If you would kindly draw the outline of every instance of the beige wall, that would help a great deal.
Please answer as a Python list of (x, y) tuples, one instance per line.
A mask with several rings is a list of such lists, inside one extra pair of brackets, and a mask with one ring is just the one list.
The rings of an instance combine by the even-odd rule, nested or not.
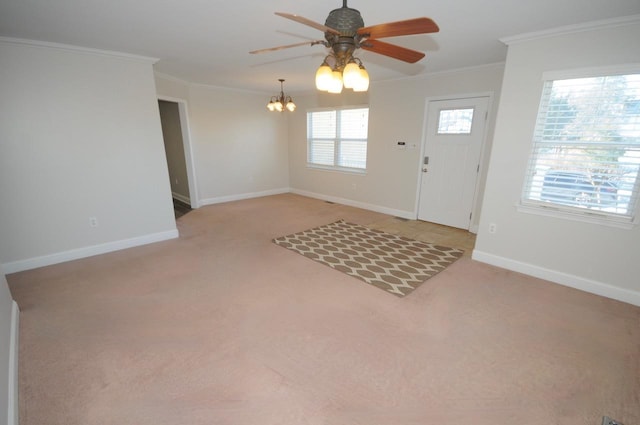
[(156, 75), (157, 95), (183, 99), (188, 106), (189, 122), (200, 205), (289, 191), (287, 130), (287, 114), (270, 112), (265, 108), (269, 95), (186, 83), (174, 80), (161, 75)]
[[(2, 98), (0, 105), (0, 233), (0, 262), (10, 272), (177, 236), (153, 78), (152, 62), (146, 59), (84, 50), (71, 47), (46, 47), (38, 44), (0, 41), (0, 91)], [(99, 227), (90, 227), (90, 217), (97, 217)]]
[(189, 204), (190, 204), (190, 199), (186, 160), (182, 134), (182, 128), (179, 113), (178, 103), (160, 100), (159, 105), (165, 151), (167, 159), (170, 182), (172, 194), (178, 199)]
[(156, 89), (158, 95), (176, 99), (187, 100), (189, 97), (189, 90), (190, 84), (184, 81), (179, 80), (169, 76), (156, 72), (154, 74)]
[[(351, 203), (396, 215), (412, 218), (416, 218), (416, 208), (426, 103), (428, 99), (464, 96), (478, 94), (493, 94), (493, 101), (489, 116), (488, 131), (485, 149), (488, 153), (491, 144), (493, 123), (502, 80), (503, 64), (488, 66), (422, 77), (373, 84), (367, 94), (354, 94), (346, 90), (343, 96), (315, 94), (295, 98), (300, 113), (291, 118), (289, 128), (290, 186), (298, 191), (341, 200), (347, 200)], [(319, 107), (334, 106), (336, 101), (343, 105), (370, 104), (367, 175), (320, 171), (306, 167), (306, 110)], [(409, 145), (415, 145), (416, 149), (397, 150), (396, 141), (403, 141)], [(481, 187), (484, 180), (486, 167), (481, 165)], [(479, 217), (479, 202), (475, 209), (475, 218)]]
[[(640, 263), (637, 258), (640, 251), (640, 226), (624, 229), (521, 212), (516, 207), (520, 199), (542, 89), (544, 72), (635, 63), (640, 65), (640, 50), (632, 40), (640, 40), (640, 23), (636, 23), (608, 28), (596, 28), (579, 32), (513, 42), (509, 46), (500, 106), (498, 115), (482, 214), (474, 258), (504, 267), (534, 275), (571, 286), (634, 303), (640, 305)], [(488, 233), (489, 222), (497, 225), (496, 234)]]

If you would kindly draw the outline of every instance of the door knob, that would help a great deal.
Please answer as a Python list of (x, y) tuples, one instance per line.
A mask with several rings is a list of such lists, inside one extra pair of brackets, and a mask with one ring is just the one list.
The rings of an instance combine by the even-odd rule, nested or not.
[(422, 167), (422, 172), (426, 173), (428, 171), (426, 167), (424, 167), (423, 169)]

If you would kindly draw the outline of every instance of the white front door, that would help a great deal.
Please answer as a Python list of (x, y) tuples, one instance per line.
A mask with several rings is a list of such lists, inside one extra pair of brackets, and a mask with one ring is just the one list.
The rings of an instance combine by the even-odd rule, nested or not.
[(479, 162), (488, 107), (488, 96), (461, 99), (429, 101), (425, 118), (427, 122), (422, 161), (421, 187), (419, 196), (418, 219), (469, 230), (479, 168)]

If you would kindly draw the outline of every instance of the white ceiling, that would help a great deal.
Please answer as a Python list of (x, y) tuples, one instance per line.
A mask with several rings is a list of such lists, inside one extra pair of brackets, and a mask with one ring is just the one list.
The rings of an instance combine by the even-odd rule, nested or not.
[[(330, 10), (341, 7), (342, 0), (109, 0), (0, 0), (0, 36), (21, 38), (123, 52), (157, 58), (156, 70), (186, 81), (269, 93), (279, 91), (278, 78), (286, 78), (285, 91), (289, 93), (313, 91), (315, 71), (328, 51), (322, 46), (304, 46), (251, 56), (248, 51), (324, 38), (320, 31), (275, 15), (275, 11), (294, 13), (323, 24)], [(373, 81), (398, 78), (505, 61), (506, 49), (500, 38), (588, 22), (640, 14), (640, 0), (438, 0), (349, 0), (349, 7), (360, 10), (366, 25), (370, 25), (425, 16), (432, 18), (440, 27), (440, 33), (389, 38), (385, 41), (427, 53), (426, 58), (415, 64), (408, 64), (369, 52), (358, 51)]]

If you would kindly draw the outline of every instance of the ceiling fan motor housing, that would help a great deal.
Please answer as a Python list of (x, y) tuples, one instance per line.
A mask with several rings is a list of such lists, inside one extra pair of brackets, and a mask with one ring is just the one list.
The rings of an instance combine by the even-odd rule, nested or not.
[(360, 13), (358, 10), (350, 8), (345, 5), (344, 7), (332, 10), (326, 20), (325, 25), (329, 27), (337, 30), (344, 36), (350, 36), (352, 37), (356, 35), (359, 28), (364, 27), (364, 22)]
[(345, 0), (342, 7), (331, 11), (328, 16), (325, 22), (325, 26), (332, 28), (340, 32), (340, 36), (327, 32), (325, 33), (325, 37), (335, 54), (338, 61), (341, 62), (350, 56), (356, 48), (357, 38), (359, 38), (357, 31), (359, 28), (364, 27), (364, 22), (362, 16), (358, 10), (347, 7)]

